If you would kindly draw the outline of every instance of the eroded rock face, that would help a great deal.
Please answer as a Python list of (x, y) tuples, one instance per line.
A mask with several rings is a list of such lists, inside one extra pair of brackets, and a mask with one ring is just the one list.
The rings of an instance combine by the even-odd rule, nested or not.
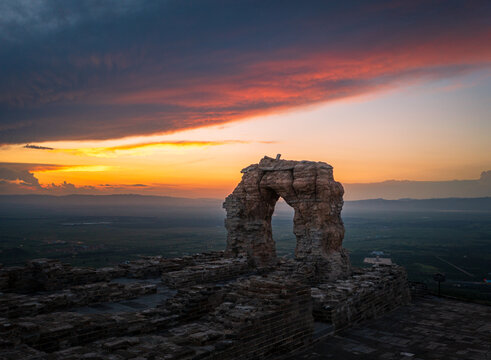
[(294, 230), (297, 240), (295, 255), (299, 262), (299, 271), (312, 272), (317, 280), (324, 279), (330, 280), (349, 275), (350, 269), (348, 254), (341, 246), (344, 235), (344, 226), (340, 216), (342, 208), (344, 188), (333, 179), (333, 167), (323, 162), (281, 160), (265, 157), (257, 164), (253, 164), (242, 170), (243, 175), (242, 180), (231, 194), (225, 199), (224, 206), (227, 212), (225, 223), (228, 232), (226, 254), (235, 257), (243, 256), (248, 258), (258, 266), (270, 266), (276, 263), (275, 243), (272, 237), (271, 218), (277, 201), (281, 196), (294, 210)]

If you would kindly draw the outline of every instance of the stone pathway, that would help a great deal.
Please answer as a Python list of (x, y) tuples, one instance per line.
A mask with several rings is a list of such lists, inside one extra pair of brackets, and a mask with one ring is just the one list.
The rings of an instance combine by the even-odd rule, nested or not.
[(342, 360), (361, 359), (399, 359), (484, 360), (491, 360), (491, 306), (482, 305), (432, 297), (424, 297), (416, 300), (411, 304), (398, 309), (378, 319), (367, 321), (357, 327), (347, 329), (315, 344), (312, 349), (294, 357), (296, 359), (317, 360), (324, 359), (338, 359)]

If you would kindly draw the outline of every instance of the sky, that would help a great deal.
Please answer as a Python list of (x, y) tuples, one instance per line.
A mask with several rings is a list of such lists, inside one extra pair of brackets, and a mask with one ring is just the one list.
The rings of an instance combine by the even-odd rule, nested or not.
[[(489, 182), (491, 163), (491, 3), (487, 1), (345, 1), (341, 2), (259, 1), (26, 1), (0, 1), (0, 194), (42, 193), (59, 195), (73, 193), (96, 194), (131, 193), (193, 197), (225, 197), (241, 179), (240, 170), (266, 155), (273, 157), (280, 152), (285, 159), (324, 161), (334, 166), (335, 179), (345, 184), (385, 183), (389, 180), (434, 184), (445, 182), (456, 186), (434, 196), (460, 196), (461, 180), (473, 181), (481, 186), (476, 192), (465, 190), (465, 195), (491, 196)], [(378, 197), (368, 186), (360, 198)], [(391, 197), (406, 197), (405, 189), (398, 187)]]

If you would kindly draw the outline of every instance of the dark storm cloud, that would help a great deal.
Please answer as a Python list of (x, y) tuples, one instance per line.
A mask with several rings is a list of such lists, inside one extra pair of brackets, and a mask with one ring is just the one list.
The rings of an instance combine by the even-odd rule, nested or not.
[(388, 86), (394, 81), (432, 76), (447, 76), (489, 65), (491, 58), (490, 1), (337, 2), (249, 1), (228, 2), (213, 1), (13, 1), (0, 3), (0, 144), (69, 139), (102, 139), (179, 130), (222, 123), (277, 110), (369, 92)]
[(33, 173), (30, 173), (28, 168), (24, 168), (16, 166), (9, 166), (6, 164), (0, 164), (0, 181), (5, 182), (16, 183), (16, 184), (29, 186), (35, 188), (40, 188), (40, 185), (38, 179), (34, 177)]
[(39, 150), (54, 150), (54, 148), (50, 147), (41, 146), (37, 145), (26, 144), (23, 148)]
[(133, 184), (101, 184), (98, 186), (89, 186), (91, 185), (80, 186), (64, 181), (58, 184), (53, 183), (49, 184), (41, 184), (36, 176), (36, 172), (67, 170), (79, 167), (81, 166), (51, 164), (29, 163), (18, 163), (0, 162), (0, 195), (25, 194), (65, 195), (72, 194), (87, 194), (96, 195), (116, 193), (126, 193), (137, 190), (150, 191), (164, 191), (171, 185), (165, 185), (153, 186), (139, 183)]
[(53, 164), (25, 163), (16, 163), (0, 162), (0, 195), (21, 194), (43, 194), (56, 195), (79, 194), (98, 194), (101, 192), (96, 187), (90, 186), (77, 186), (65, 181), (59, 184), (50, 183), (46, 185), (40, 184), (38, 179), (34, 173), (40, 171), (54, 171), (62, 169), (66, 169), (74, 166), (59, 165)]

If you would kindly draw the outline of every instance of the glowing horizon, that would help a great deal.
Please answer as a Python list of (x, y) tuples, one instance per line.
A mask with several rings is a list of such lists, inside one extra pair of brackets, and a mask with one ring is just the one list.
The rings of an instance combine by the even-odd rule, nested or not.
[[(46, 168), (33, 166), (31, 172), (42, 186), (60, 185), (67, 182), (81, 188), (84, 193), (91, 193), (90, 186), (105, 193), (112, 191), (146, 194), (173, 195), (196, 197), (222, 197), (229, 193), (240, 179), (240, 169), (259, 160), (264, 155), (275, 156), (278, 151), (285, 158), (327, 161), (334, 166), (336, 179), (344, 183), (368, 183), (394, 179), (399, 180), (434, 181), (479, 178), (480, 173), (490, 168), (489, 152), (483, 151), (480, 159), (474, 156), (475, 149), (464, 149), (468, 144), (445, 154), (431, 154), (427, 151), (443, 146), (431, 139), (434, 134), (427, 133), (424, 147), (409, 153), (405, 149), (413, 143), (421, 147), (421, 138), (406, 142), (397, 153), (395, 143), (408, 136), (414, 135), (428, 119), (414, 120), (413, 129), (405, 126), (407, 133), (401, 133), (400, 126), (394, 126), (391, 139), (387, 119), (377, 124), (370, 118), (364, 118), (367, 107), (374, 109), (392, 102), (397, 109), (403, 109), (413, 102), (420, 103), (427, 95), (420, 95), (420, 91), (438, 92), (438, 96), (448, 99), (458, 98), (470, 90), (478, 91), (488, 85), (486, 80), (476, 82), (476, 76), (454, 79), (451, 83), (461, 83), (459, 87), (440, 82), (435, 90), (425, 84), (359, 99), (334, 103), (262, 117), (223, 126), (216, 126), (179, 132), (168, 135), (157, 135), (116, 140), (83, 142), (42, 142), (30, 147), (9, 145), (10, 160), (20, 163), (37, 161), (51, 164)], [(346, 130), (356, 126), (363, 127), (363, 119), (366, 123), (364, 130), (352, 135), (356, 137), (356, 141), (350, 140), (351, 147), (356, 144), (348, 154), (346, 146), (341, 146), (342, 138), (326, 141), (324, 150), (318, 146), (323, 143), (323, 131), (333, 130), (335, 134), (349, 134)], [(477, 148), (484, 145), (490, 149), (486, 142), (486, 132), (474, 131), (466, 135), (464, 131), (469, 124), (466, 120), (461, 130), (453, 129), (451, 136), (440, 140), (445, 144), (467, 137), (476, 142)], [(348, 116), (352, 120), (336, 127), (323, 121), (323, 116)], [(375, 144), (381, 140), (372, 132), (385, 126), (387, 139), (383, 143)], [(443, 134), (439, 124), (435, 122), (430, 127)], [(317, 131), (301, 131), (308, 124)], [(366, 162), (375, 156), (379, 158), (376, 163)], [(434, 166), (435, 158), (441, 166), (438, 170)], [(393, 149), (391, 154), (384, 153), (384, 148)], [(299, 117), (305, 119), (301, 124), (294, 120)], [(372, 110), (372, 117), (382, 116)], [(309, 143), (303, 140), (305, 136), (310, 137)], [(474, 157), (474, 163), (468, 162), (469, 157)], [(426, 163), (420, 159), (424, 156), (428, 157)], [(386, 109), (382, 111), (387, 116), (390, 112)], [(467, 82), (468, 86), (462, 86), (461, 81)], [(206, 140), (205, 139), (228, 139), (236, 140)], [(407, 114), (411, 117), (419, 114)], [(371, 151), (364, 151), (364, 146)], [(450, 107), (449, 112), (455, 111)]]

